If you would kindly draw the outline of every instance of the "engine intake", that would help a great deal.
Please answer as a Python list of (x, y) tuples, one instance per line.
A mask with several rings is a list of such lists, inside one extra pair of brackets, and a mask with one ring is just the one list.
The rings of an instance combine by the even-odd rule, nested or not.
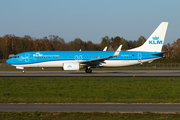
[(63, 63), (63, 70), (66, 71), (75, 71), (79, 70), (79, 63), (75, 62), (73, 63)]

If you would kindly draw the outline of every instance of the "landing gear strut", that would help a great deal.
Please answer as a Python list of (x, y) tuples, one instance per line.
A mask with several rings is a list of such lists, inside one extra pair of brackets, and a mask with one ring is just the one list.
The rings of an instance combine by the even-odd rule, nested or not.
[(92, 72), (91, 68), (88, 68), (88, 66), (85, 70), (86, 73), (92, 73)]

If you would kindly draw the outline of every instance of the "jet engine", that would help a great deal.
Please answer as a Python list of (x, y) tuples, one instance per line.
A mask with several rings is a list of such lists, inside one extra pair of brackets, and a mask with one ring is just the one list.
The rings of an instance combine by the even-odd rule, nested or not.
[(79, 65), (80, 67), (79, 63), (75, 62), (74, 63), (70, 63), (66, 62), (68, 63), (63, 63), (63, 70), (66, 71), (74, 71), (72, 70), (76, 71), (79, 70)]

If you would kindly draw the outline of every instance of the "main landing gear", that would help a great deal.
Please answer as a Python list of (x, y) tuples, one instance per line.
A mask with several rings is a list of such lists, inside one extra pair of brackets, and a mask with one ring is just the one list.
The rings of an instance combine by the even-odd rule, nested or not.
[(92, 73), (92, 71), (90, 67), (86, 67), (85, 72), (88, 73)]

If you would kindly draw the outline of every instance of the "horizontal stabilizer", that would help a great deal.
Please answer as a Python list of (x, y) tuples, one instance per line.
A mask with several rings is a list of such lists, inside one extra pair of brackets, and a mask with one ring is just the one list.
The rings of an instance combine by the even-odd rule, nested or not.
[(166, 51), (166, 52), (154, 53), (150, 55), (161, 55), (166, 53), (170, 53), (172, 51)]

